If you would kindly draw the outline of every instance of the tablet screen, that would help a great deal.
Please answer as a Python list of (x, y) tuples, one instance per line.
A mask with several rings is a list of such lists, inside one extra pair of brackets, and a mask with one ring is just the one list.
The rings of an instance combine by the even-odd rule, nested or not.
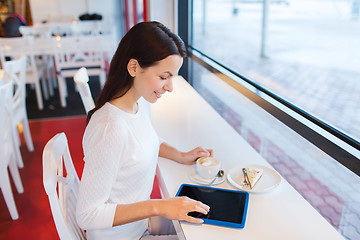
[(210, 206), (210, 212), (206, 215), (196, 212), (192, 212), (187, 215), (195, 217), (204, 219), (204, 222), (207, 223), (219, 225), (232, 227), (243, 228), (245, 223), (247, 208), (248, 198), (249, 196), (247, 192), (236, 191), (223, 189), (192, 185), (187, 184), (183, 184), (180, 188), (178, 192), (177, 196), (186, 196), (192, 199), (200, 201), (206, 205)]

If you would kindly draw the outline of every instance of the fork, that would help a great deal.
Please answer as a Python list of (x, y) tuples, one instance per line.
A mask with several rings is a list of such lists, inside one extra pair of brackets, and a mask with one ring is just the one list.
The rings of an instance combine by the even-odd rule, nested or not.
[(248, 185), (247, 179), (247, 175), (246, 168), (242, 168), (242, 169), (244, 176), (244, 180), (242, 184), (243, 185)]

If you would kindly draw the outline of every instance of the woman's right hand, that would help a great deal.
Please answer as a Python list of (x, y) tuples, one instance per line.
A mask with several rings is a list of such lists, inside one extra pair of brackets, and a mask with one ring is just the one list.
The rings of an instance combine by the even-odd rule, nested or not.
[(193, 223), (203, 223), (202, 219), (192, 217), (187, 215), (190, 212), (195, 212), (193, 211), (199, 212), (206, 215), (209, 211), (210, 207), (204, 204), (199, 201), (194, 200), (187, 197), (174, 197), (174, 198), (158, 200), (156, 208), (156, 215), (164, 217), (170, 220), (182, 220), (187, 221)]

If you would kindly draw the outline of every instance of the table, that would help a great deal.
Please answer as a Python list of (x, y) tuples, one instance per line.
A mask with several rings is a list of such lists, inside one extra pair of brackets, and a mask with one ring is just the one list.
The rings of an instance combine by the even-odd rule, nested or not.
[[(273, 168), (210, 106), (182, 77), (173, 78), (174, 92), (165, 94), (152, 107), (152, 119), (154, 127), (158, 134), (170, 144), (183, 151), (188, 151), (198, 146), (214, 149), (214, 156), (222, 162), (222, 167), (226, 173), (232, 168), (239, 165), (260, 164)], [(344, 239), (287, 181), (283, 177), (281, 184), (271, 192), (258, 194), (250, 193), (247, 218), (245, 229), (235, 229), (204, 224), (198, 225), (183, 222), (173, 221), (180, 239), (194, 240), (203, 239), (275, 239), (279, 240), (286, 239), (308, 239)], [(157, 175), (162, 193), (165, 198), (174, 197), (181, 184), (186, 183), (192, 183), (188, 176), (193, 167), (180, 164), (160, 157), (158, 163)], [(216, 187), (228, 189), (236, 189), (226, 181)]]
[(54, 35), (67, 36), (80, 36), (93, 35), (108, 34), (110, 33), (109, 26), (110, 24), (101, 20), (82, 21), (72, 20), (66, 21), (52, 21), (44, 23), (38, 23), (31, 26), (21, 26), (19, 29), (22, 35), (39, 35), (43, 37), (48, 36)]
[[(39, 38), (32, 36), (13, 38), (0, 38), (0, 58), (1, 62), (5, 62), (5, 56), (19, 57), (23, 54), (29, 56), (33, 77), (27, 78), (27, 83), (35, 83), (38, 105), (39, 109), (43, 109), (43, 105), (42, 94), (40, 88), (40, 79), (42, 80), (44, 95), (46, 99), (48, 96), (47, 88), (52, 94), (53, 90), (53, 81), (56, 79), (54, 69), (56, 66), (56, 73), (63, 72), (63, 68), (76, 68), (94, 66), (99, 67), (89, 70), (89, 75), (97, 75), (98, 73), (92, 73), (100, 68), (102, 75), (101, 87), (105, 81), (106, 76), (105, 63), (110, 62), (115, 51), (115, 43), (105, 36), (100, 35), (96, 36), (66, 37)], [(59, 78), (58, 81), (62, 107), (66, 107), (66, 86), (64, 78)], [(40, 60), (37, 56), (41, 56), (40, 64), (36, 64), (37, 60)], [(72, 77), (74, 73), (71, 71), (71, 75), (66, 77)], [(58, 77), (63, 74), (57, 74)]]
[[(26, 46), (18, 47), (15, 45), (10, 45), (0, 46), (0, 50), (3, 51), (4, 55), (9, 56), (17, 56), (20, 54), (25, 54), (29, 55), (32, 54), (36, 56), (40, 55), (55, 55), (58, 51), (58, 47), (55, 36), (50, 38), (33, 38), (31, 46)], [(116, 49), (116, 43), (107, 37), (100, 35), (96, 37), (101, 39), (102, 44), (93, 46), (92, 50), (101, 50), (105, 53), (109, 54), (111, 56), (113, 55)], [(95, 36), (85, 36), (83, 38), (92, 38)]]

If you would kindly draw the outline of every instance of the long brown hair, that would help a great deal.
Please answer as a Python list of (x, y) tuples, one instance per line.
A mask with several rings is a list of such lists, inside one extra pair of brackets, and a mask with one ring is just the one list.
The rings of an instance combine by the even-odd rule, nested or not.
[(96, 102), (95, 108), (88, 112), (87, 123), (88, 123), (93, 113), (103, 106), (107, 102), (122, 96), (133, 86), (133, 77), (131, 77), (127, 70), (127, 65), (130, 59), (136, 59), (141, 67), (142, 68), (146, 68), (156, 64), (159, 61), (171, 55), (179, 55), (184, 58), (186, 55), (186, 49), (184, 43), (181, 38), (172, 32), (165, 26), (158, 22), (152, 21), (154, 22), (141, 22), (132, 27), (121, 40), (111, 62), (110, 67), (109, 74), (104, 86)]

